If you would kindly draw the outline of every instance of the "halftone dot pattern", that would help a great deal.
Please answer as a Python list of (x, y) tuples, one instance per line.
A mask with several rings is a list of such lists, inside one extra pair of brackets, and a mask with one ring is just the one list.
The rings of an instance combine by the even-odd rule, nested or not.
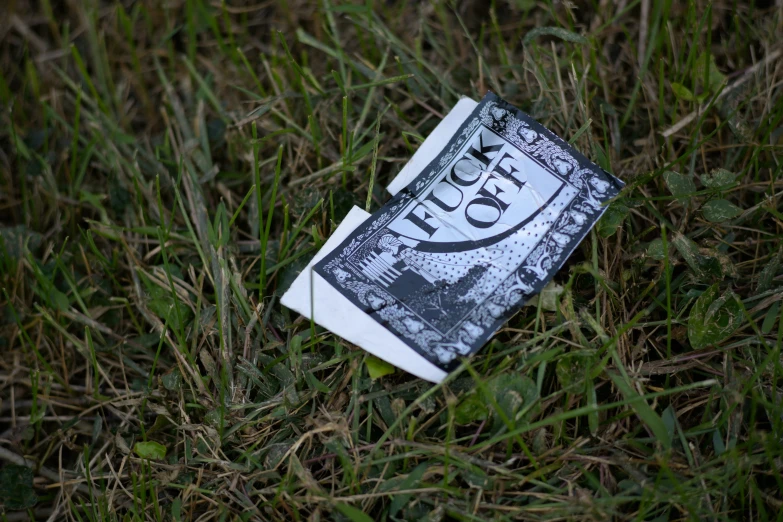
[[(441, 281), (450, 284), (457, 284), (474, 266), (484, 266), (486, 270), (475, 288), (468, 292), (472, 298), (489, 294), (503, 282), (523, 261), (530, 253), (541, 237), (554, 223), (563, 208), (563, 202), (546, 209), (533, 220), (514, 234), (489, 247), (457, 252), (434, 253), (417, 251), (413, 248), (402, 248), (397, 257), (404, 262), (409, 269), (417, 273), (432, 283)], [(576, 194), (575, 190), (569, 187), (562, 192), (562, 201), (570, 201)]]

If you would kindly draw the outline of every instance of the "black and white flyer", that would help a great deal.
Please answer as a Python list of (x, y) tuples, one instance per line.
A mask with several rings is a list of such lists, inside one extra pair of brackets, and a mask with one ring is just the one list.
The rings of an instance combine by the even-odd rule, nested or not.
[[(436, 381), (458, 365), (460, 358), (476, 352), (528, 299), (540, 292), (605, 211), (608, 203), (624, 185), (536, 121), (490, 92), (457, 127), (452, 125), (433, 160), (383, 207), (349, 231), (318, 258), (309, 277), (320, 277), (359, 312), (401, 341), (392, 347), (364, 346), (375, 341), (370, 335), (359, 346), (420, 376)], [(433, 365), (432, 371), (417, 371), (412, 365)], [(389, 350), (407, 351), (411, 354), (390, 356)]]

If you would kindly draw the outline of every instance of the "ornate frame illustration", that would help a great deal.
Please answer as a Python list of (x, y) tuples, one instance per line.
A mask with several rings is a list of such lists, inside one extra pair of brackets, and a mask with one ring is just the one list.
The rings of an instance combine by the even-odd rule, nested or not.
[[(560, 138), (528, 116), (492, 93), (488, 93), (435, 160), (415, 179), (362, 225), (342, 244), (317, 264), (314, 269), (340, 292), (413, 349), (435, 365), (447, 371), (455, 366), (458, 358), (475, 352), (530, 298), (543, 288), (606, 210), (605, 204), (619, 193), (624, 184), (594, 164)], [(576, 191), (576, 195), (559, 213), (554, 222), (512, 273), (507, 277), (446, 335), (426, 323), (380, 283), (349, 267), (346, 261), (372, 236), (379, 233), (441, 173), (480, 125), (486, 126)]]

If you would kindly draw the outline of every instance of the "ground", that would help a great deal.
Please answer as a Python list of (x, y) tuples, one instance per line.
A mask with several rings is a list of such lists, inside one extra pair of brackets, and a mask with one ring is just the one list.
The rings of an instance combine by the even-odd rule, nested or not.
[[(6, 0), (0, 10), (0, 498), (0, 520), (162, 521), (211, 520), (783, 520), (783, 377), (781, 154), (783, 143), (783, 2), (764, 0), (425, 1), (118, 1)], [(487, 346), (438, 386), (385, 367), (362, 351), (281, 307), (279, 297), (353, 204), (374, 211), (389, 198), (383, 188), (462, 94), (478, 99), (489, 89), (526, 111), (628, 185), (554, 280), (564, 289), (518, 312)]]

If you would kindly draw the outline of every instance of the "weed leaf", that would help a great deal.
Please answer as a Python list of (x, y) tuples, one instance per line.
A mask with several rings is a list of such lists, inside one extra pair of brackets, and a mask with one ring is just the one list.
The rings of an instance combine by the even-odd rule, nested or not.
[(538, 37), (544, 35), (553, 36), (568, 42), (583, 44), (588, 44), (589, 40), (583, 36), (559, 27), (537, 27), (527, 33), (523, 39), (522, 43), (526, 45)]
[(368, 370), (371, 379), (375, 380), (386, 375), (394, 373), (395, 367), (389, 363), (371, 355), (367, 355), (365, 358), (365, 364)]
[[(539, 398), (537, 386), (533, 380), (526, 376), (515, 374), (501, 374), (490, 380), (487, 384), (487, 390), (494, 398), (505, 416), (513, 422), (518, 414), (534, 405)], [(496, 427), (502, 426), (502, 419), (496, 418)], [(530, 415), (532, 410), (528, 410), (527, 415)]]
[(720, 188), (728, 186), (734, 183), (736, 178), (735, 174), (725, 169), (714, 169), (710, 174), (702, 174), (701, 179), (702, 184), (709, 188)]
[(594, 361), (594, 354), (587, 352), (580, 351), (576, 352), (570, 352), (560, 357), (557, 362), (555, 372), (559, 382), (564, 390), (572, 389), (582, 383)]
[(478, 421), (487, 419), (489, 411), (487, 407), (486, 403), (480, 395), (476, 393), (472, 393), (462, 400), (455, 410), (455, 422), (462, 425), (469, 424)]
[(705, 282), (722, 279), (727, 275), (732, 275), (736, 270), (726, 256), (720, 256), (717, 252), (706, 249), (701, 249), (691, 240), (682, 234), (677, 232), (672, 240), (675, 247), (698, 278)]
[(691, 90), (686, 87), (680, 83), (672, 82), (672, 90), (677, 98), (688, 101), (693, 101), (696, 99)]
[(618, 228), (620, 227), (627, 216), (629, 211), (628, 207), (621, 203), (616, 202), (611, 204), (604, 215), (598, 222), (597, 227), (598, 234), (602, 237), (607, 238), (615, 234)]
[(688, 337), (692, 347), (697, 350), (719, 343), (729, 337), (740, 325), (742, 321), (743, 313), (734, 293), (728, 290), (721, 296), (717, 282), (706, 290), (696, 301), (691, 311), (688, 323)]
[(714, 94), (718, 92), (726, 79), (724, 75), (718, 70), (714, 56), (710, 53), (702, 52), (697, 59), (695, 64), (694, 71), (695, 78), (701, 82), (705, 76), (705, 69), (707, 69), (706, 73), (707, 81), (707, 88), (710, 94)]
[(0, 470), (0, 498), (6, 509), (12, 511), (29, 509), (36, 505), (38, 498), (33, 489), (33, 471), (28, 467), (10, 464)]
[(161, 460), (165, 458), (167, 452), (166, 447), (159, 443), (152, 441), (146, 442), (137, 442), (134, 446), (133, 450), (140, 458), (154, 460)]
[(678, 198), (680, 202), (686, 201), (686, 197), (697, 191), (692, 177), (672, 171), (667, 171), (663, 173), (663, 177), (666, 184), (671, 193)]
[(702, 212), (704, 216), (708, 221), (717, 223), (726, 221), (734, 218), (741, 214), (742, 210), (738, 207), (725, 199), (720, 199), (716, 200), (711, 200), (705, 203), (702, 207)]

